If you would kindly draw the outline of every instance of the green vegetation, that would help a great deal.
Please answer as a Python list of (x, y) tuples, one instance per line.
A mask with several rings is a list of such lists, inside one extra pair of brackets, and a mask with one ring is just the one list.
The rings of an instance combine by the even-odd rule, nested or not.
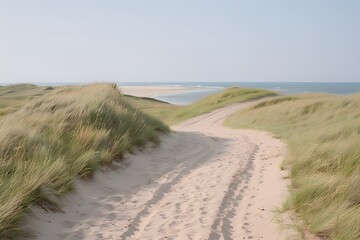
[(170, 124), (170, 120), (177, 110), (182, 108), (182, 107), (174, 105), (151, 98), (145, 98), (137, 97), (126, 95), (124, 95), (124, 98), (132, 105), (140, 109), (148, 114), (157, 118), (160, 119), (167, 124)]
[[(124, 152), (135, 146), (141, 146), (150, 141), (157, 143), (158, 139), (158, 132), (169, 132), (168, 128), (158, 120), (143, 113), (129, 104), (119, 92), (114, 84), (95, 84), (81, 87), (65, 87), (57, 88), (42, 96), (34, 98), (22, 105), (19, 109), (0, 118), (0, 238), (11, 238), (19, 233), (18, 222), (31, 204), (36, 203), (43, 207), (50, 209), (56, 208), (55, 198), (65, 193), (70, 189), (76, 176), (89, 177), (100, 165), (109, 164), (114, 160), (120, 159)], [(33, 88), (34, 92), (39, 91)]]
[(142, 99), (136, 98), (131, 99), (130, 102), (141, 109), (150, 114), (162, 120), (166, 123), (172, 125), (193, 117), (218, 109), (231, 104), (244, 102), (258, 99), (271, 96), (276, 96), (277, 94), (273, 92), (264, 90), (256, 89), (249, 89), (233, 87), (220, 92), (206, 97), (190, 105), (182, 106), (176, 106), (169, 104), (163, 103), (158, 101), (151, 103)]
[(295, 210), (304, 222), (303, 228), (327, 239), (355, 240), (360, 238), (360, 95), (346, 96), (314, 95), (301, 95), (293, 97), (286, 96), (265, 101), (235, 114), (228, 119), (225, 124), (235, 128), (256, 128), (270, 131), (286, 140), (289, 150), (288, 157), (284, 162), (283, 167), (289, 166), (292, 183), (291, 195), (286, 207)]
[(26, 103), (26, 101), (34, 97), (42, 95), (54, 89), (51, 87), (43, 87), (37, 86), (30, 84), (13, 84), (15, 85), (0, 86), (0, 116), (11, 112), (16, 110)]
[(123, 153), (129, 150), (134, 146), (141, 146), (150, 141), (158, 143), (158, 132), (168, 132), (169, 128), (155, 118), (141, 112), (138, 108), (169, 123), (177, 123), (188, 118), (234, 103), (275, 95), (271, 92), (253, 89), (232, 88), (208, 97), (188, 106), (176, 106), (149, 98), (141, 98), (121, 95), (114, 84), (94, 84), (81, 87), (71, 86), (54, 88), (50, 87), (40, 87), (29, 84), (19, 84), (0, 87), (0, 154), (0, 237), (11, 238), (21, 233), (18, 223), (21, 218), (27, 211), (30, 205), (34, 203), (51, 210), (58, 210), (55, 199), (70, 190), (76, 176), (85, 177), (90, 177), (100, 165), (109, 164), (114, 160), (121, 159)]

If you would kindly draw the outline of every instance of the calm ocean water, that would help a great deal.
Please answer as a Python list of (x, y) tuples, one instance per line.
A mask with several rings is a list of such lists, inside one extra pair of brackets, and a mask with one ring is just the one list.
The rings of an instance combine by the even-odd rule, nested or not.
[[(203, 97), (222, 90), (225, 88), (233, 86), (244, 87), (267, 89), (270, 90), (285, 94), (308, 93), (327, 93), (345, 95), (356, 93), (360, 92), (360, 82), (346, 82), (342, 83), (340, 82), (326, 83), (304, 82), (135, 82), (118, 82), (119, 85), (128, 86), (177, 86), (190, 87), (194, 88), (194, 91), (187, 93), (177, 94), (159, 95), (154, 98), (176, 104), (189, 104)], [(50, 85), (57, 86), (71, 84), (85, 84), (83, 83), (63, 83), (59, 82), (57, 83), (34, 83), (38, 85)]]
[(258, 88), (270, 90), (285, 94), (308, 93), (327, 93), (345, 95), (356, 93), (360, 92), (360, 82), (346, 83), (339, 83), (341, 82), (333, 83), (295, 82), (174, 82), (171, 83), (157, 82), (148, 83), (144, 82), (137, 83), (119, 83), (119, 85), (148, 86), (172, 86), (195, 87), (195, 91), (188, 93), (186, 93), (154, 96), (157, 99), (175, 104), (189, 104), (203, 97), (222, 90), (225, 88), (235, 86), (241, 87)]

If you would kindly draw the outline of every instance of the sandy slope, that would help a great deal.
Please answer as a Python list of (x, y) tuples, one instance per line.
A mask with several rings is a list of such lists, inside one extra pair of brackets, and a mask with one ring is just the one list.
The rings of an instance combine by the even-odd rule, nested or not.
[(228, 129), (222, 126), (222, 121), (230, 114), (250, 103), (228, 107), (187, 121), (173, 128), (177, 132), (167, 136), (163, 136), (161, 147), (146, 150), (127, 156), (117, 169), (100, 171), (96, 175), (94, 179), (86, 182), (79, 180), (76, 184), (76, 191), (62, 200), (64, 213), (51, 213), (34, 207), (34, 216), (28, 218), (27, 228), (34, 230), (39, 239), (210, 239), (285, 239), (285, 234), (280, 235), (279, 227), (274, 221), (274, 210), (286, 199), (287, 183), (283, 178), (279, 166), (284, 154), (284, 145), (266, 133), (257, 131)]

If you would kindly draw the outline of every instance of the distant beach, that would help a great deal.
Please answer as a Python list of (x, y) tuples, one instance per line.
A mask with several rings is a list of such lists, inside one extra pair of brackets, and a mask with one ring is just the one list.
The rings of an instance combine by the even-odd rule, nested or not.
[(156, 99), (174, 104), (182, 105), (189, 104), (211, 94), (218, 92), (226, 88), (234, 86), (240, 87), (265, 89), (285, 94), (310, 93), (326, 93), (344, 95), (352, 94), (360, 92), (360, 82), (349, 83), (351, 82), (345, 83), (336, 82), (330, 83), (300, 82), (178, 82), (174, 83), (158, 82), (138, 82), (136, 83), (118, 83), (118, 84), (125, 94), (144, 97), (151, 97)]
[(171, 85), (163, 86), (126, 86), (118, 85), (123, 94), (133, 95), (139, 97), (149, 97), (153, 98), (173, 104), (182, 105), (189, 104), (201, 98), (224, 89), (224, 87), (213, 87), (191, 86), (182, 86), (176, 85), (169, 86)]
[[(312, 93), (326, 93), (342, 95), (347, 95), (360, 92), (360, 82), (280, 82), (116, 82), (125, 95), (126, 94), (142, 97), (149, 97), (174, 104), (181, 105), (190, 104), (204, 97), (220, 91), (226, 88), (234, 86), (248, 88), (256, 88), (269, 90), (285, 94)], [(88, 83), (85, 82), (74, 82), (70, 83), (60, 82), (40, 82), (42, 83), (33, 82), (33, 84), (43, 86), (83, 85)], [(0, 83), (0, 85), (8, 85), (11, 83)]]
[(285, 94), (300, 93), (312, 92), (313, 93), (328, 93), (345, 95), (360, 92), (360, 82), (174, 82), (170, 83), (164, 82), (118, 82), (118, 85), (123, 86), (153, 86), (176, 87), (201, 88), (216, 89), (216, 88), (221, 89), (231, 87), (233, 86), (249, 88), (257, 88), (270, 90), (280, 92)]

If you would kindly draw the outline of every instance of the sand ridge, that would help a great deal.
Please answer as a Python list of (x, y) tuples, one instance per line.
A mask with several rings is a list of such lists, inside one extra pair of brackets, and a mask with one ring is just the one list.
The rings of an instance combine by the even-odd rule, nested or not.
[(287, 195), (287, 182), (279, 167), (285, 153), (285, 145), (267, 133), (253, 130), (234, 130), (222, 126), (223, 120), (232, 113), (253, 103), (245, 103), (231, 106), (191, 119), (173, 127), (174, 133), (162, 137), (161, 147), (138, 150), (134, 155), (128, 154), (125, 160), (119, 163), (117, 169), (98, 171), (91, 181), (77, 180), (74, 192), (64, 197), (61, 202), (63, 213), (53, 213), (34, 207), (32, 216), (27, 219), (26, 228), (33, 230), (39, 239), (211, 239), (287, 239), (289, 233), (280, 230), (274, 218), (276, 208), (281, 206)]

